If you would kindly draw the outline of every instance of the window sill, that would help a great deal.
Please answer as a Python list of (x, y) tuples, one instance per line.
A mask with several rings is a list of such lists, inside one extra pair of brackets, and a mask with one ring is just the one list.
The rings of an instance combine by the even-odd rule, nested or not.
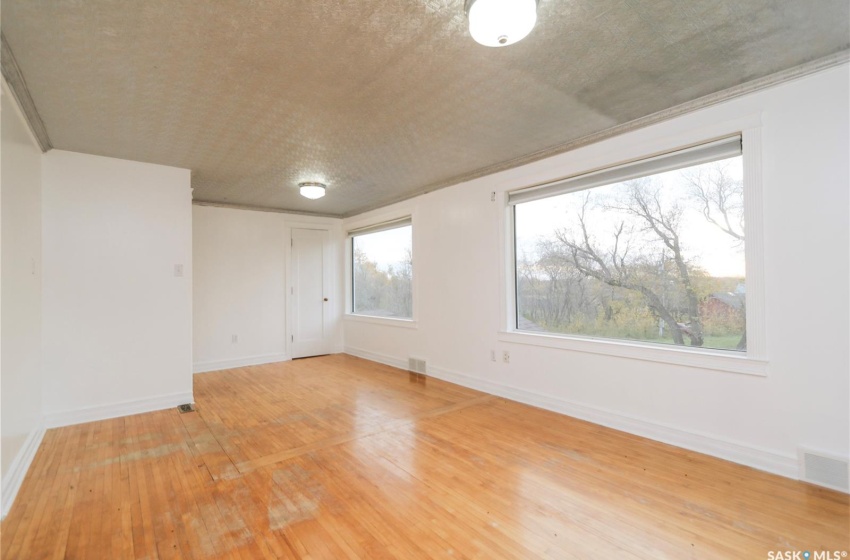
[(391, 318), (347, 313), (343, 316), (345, 321), (359, 322), (380, 325), (413, 329), (418, 329), (418, 325), (417, 321), (411, 319)]
[(498, 339), (502, 342), (531, 345), (626, 358), (712, 370), (758, 376), (767, 376), (768, 361), (717, 350), (698, 350), (647, 343), (641, 343), (562, 335), (523, 332), (519, 331), (500, 331)]

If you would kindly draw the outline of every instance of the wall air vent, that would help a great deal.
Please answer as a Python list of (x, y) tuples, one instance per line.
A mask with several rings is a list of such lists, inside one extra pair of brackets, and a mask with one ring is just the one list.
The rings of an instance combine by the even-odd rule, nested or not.
[(843, 458), (805, 449), (799, 449), (800, 476), (801, 480), (847, 493), (850, 492), (850, 471), (847, 458)]
[(408, 370), (412, 372), (422, 374), (426, 374), (426, 360), (412, 357), (409, 357), (409, 363)]

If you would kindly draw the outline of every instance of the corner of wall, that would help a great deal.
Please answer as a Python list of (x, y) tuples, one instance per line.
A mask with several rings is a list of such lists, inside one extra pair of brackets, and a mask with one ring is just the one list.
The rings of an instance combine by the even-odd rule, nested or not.
[(42, 413), (42, 386), (43, 370), (40, 351), (42, 339), (42, 208), (42, 164), (44, 155), (19, 101), (3, 77), (0, 98), (2, 121), (0, 133), (0, 152), (2, 156), (2, 172), (0, 176), (3, 208), (2, 229), (2, 277), (2, 293), (3, 353), (2, 358), (3, 432), (0, 438), (11, 462), (5, 463), (0, 483), (0, 511), (4, 517), (9, 510), (35, 456), (45, 431)]
[(0, 513), (4, 519), (11, 508), (37, 452), (46, 432), (45, 423), (41, 422), (39, 426), (29, 434), (23, 445), (0, 483), (2, 487), (2, 493)]

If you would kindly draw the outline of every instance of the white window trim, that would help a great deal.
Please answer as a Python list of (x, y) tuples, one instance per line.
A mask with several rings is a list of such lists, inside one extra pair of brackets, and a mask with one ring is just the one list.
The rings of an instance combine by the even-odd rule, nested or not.
[[(764, 267), (764, 236), (761, 123), (759, 113), (742, 118), (674, 135), (659, 136), (651, 141), (636, 142), (623, 149), (610, 151), (606, 161), (597, 162), (584, 168), (561, 169), (561, 175), (541, 181), (514, 181), (502, 189), (499, 235), (502, 264), (500, 317), (504, 329), (498, 333), (498, 340), (505, 343), (526, 344), (564, 350), (598, 354), (711, 370), (759, 376), (766, 376), (768, 372)], [(586, 171), (641, 158), (651, 154), (674, 150), (713, 138), (741, 134), (744, 153), (745, 245), (747, 288), (747, 353), (673, 346), (662, 344), (552, 333), (534, 333), (516, 330), (516, 281), (513, 212), (508, 202), (508, 192), (556, 180)]]
[(389, 212), (371, 215), (367, 218), (345, 223), (344, 231), (348, 231), (364, 229), (369, 227), (407, 218), (411, 220), (412, 238), (412, 251), (414, 258), (414, 266), (412, 284), (412, 318), (381, 317), (354, 313), (353, 309), (352, 280), (353, 269), (352, 262), (352, 235), (346, 234), (344, 242), (345, 266), (345, 312), (342, 319), (347, 322), (355, 322), (414, 329), (418, 329), (418, 301), (419, 285), (416, 264), (417, 247), (416, 208), (405, 207)]
[(712, 370), (762, 376), (766, 375), (768, 362), (746, 356), (740, 353), (725, 352), (721, 350), (702, 349), (645, 342), (544, 333), (536, 333), (514, 330), (500, 332), (498, 339), (503, 342), (544, 347), (669, 364)]

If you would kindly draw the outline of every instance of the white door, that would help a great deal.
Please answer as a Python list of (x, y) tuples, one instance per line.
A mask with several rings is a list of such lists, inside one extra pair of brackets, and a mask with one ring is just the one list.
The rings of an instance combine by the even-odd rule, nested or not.
[(297, 358), (327, 354), (332, 350), (329, 336), (330, 314), (329, 296), (330, 276), (329, 231), (325, 230), (292, 228), (291, 233), (291, 308), (293, 312), (291, 342), (291, 357)]

